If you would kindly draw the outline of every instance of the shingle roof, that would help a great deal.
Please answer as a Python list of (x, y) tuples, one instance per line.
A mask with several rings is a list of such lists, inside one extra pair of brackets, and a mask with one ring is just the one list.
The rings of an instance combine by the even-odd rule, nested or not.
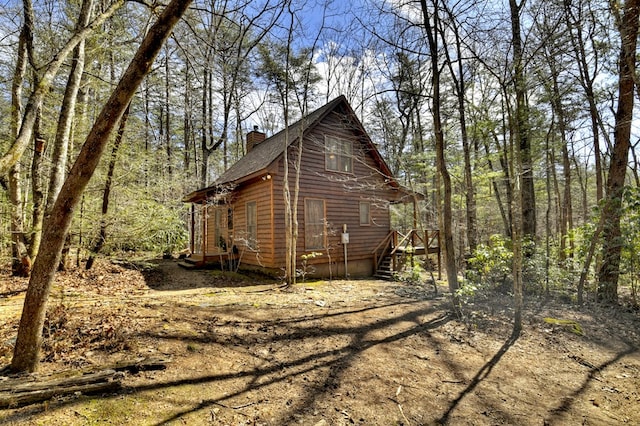
[[(231, 184), (236, 184), (263, 171), (283, 154), (287, 132), (284, 129), (255, 146), (252, 150), (235, 163), (214, 182), (210, 187), (197, 190), (185, 196), (183, 201), (187, 202), (192, 201), (217, 188)], [(341, 95), (288, 127), (289, 145), (296, 141), (301, 132), (305, 133), (311, 130), (328, 114), (341, 104), (344, 104), (353, 115), (356, 121), (359, 122), (353, 113), (345, 97)], [(390, 170), (375, 147), (372, 151), (382, 170), (386, 175), (391, 176)]]
[[(217, 186), (237, 182), (248, 176), (265, 169), (283, 153), (286, 133), (284, 129), (260, 143), (256, 146), (248, 153), (234, 164), (214, 182), (213, 186)], [(300, 127), (306, 124), (304, 131), (311, 129), (329, 112), (335, 108), (341, 102), (347, 102), (343, 95), (316, 110), (304, 118), (289, 126), (288, 130), (289, 138), (289, 145), (295, 141), (300, 133)]]

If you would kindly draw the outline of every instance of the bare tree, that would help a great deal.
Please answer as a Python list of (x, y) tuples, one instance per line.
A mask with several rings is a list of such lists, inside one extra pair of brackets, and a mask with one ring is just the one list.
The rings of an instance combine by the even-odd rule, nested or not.
[[(46, 204), (46, 210), (49, 211), (52, 207), (62, 186), (66, 173), (70, 135), (75, 115), (75, 108), (84, 70), (85, 54), (85, 40), (81, 40), (74, 49), (68, 78), (58, 120), (51, 162), (52, 162), (52, 169), (49, 181), (49, 185)], [(76, 32), (88, 25), (93, 9), (94, 0), (83, 0), (79, 17), (76, 26)]]
[[(11, 204), (11, 223), (10, 227), (12, 247), (12, 273), (17, 276), (29, 276), (31, 268), (32, 261), (27, 252), (27, 243), (25, 237), (23, 219), (24, 215), (23, 208), (21, 172), (21, 163), (17, 160), (10, 168), (8, 173), (9, 197)], [(20, 32), (16, 65), (12, 85), (11, 135), (14, 140), (18, 136), (22, 123), (22, 87), (26, 72), (28, 60), (27, 44), (31, 43), (28, 39), (32, 37), (28, 15), (29, 2), (27, 1), (24, 8), (25, 19)]]
[[(467, 130), (466, 113), (466, 86), (463, 56), (463, 43), (460, 25), (457, 21), (455, 12), (445, 4), (444, 6), (449, 22), (449, 26), (453, 33), (455, 50), (455, 57), (453, 61), (449, 49), (445, 48), (447, 63), (453, 83), (453, 87), (456, 95), (460, 127), (460, 133), (463, 151), (464, 165), (464, 184), (466, 214), (467, 236), (468, 245), (470, 252), (475, 251), (478, 242), (477, 229), (477, 216), (475, 190), (472, 174), (473, 169), (471, 157), (471, 148)], [(442, 38), (446, 36), (443, 30)]]
[(442, 182), (443, 190), (440, 220), (444, 244), (445, 262), (449, 289), (453, 295), (458, 288), (458, 282), (455, 251), (453, 237), (452, 191), (451, 178), (447, 166), (445, 156), (445, 143), (442, 125), (441, 106), (442, 99), (441, 94), (441, 84), (440, 80), (442, 71), (439, 61), (439, 34), (440, 18), (439, 1), (434, 1), (430, 10), (425, 0), (420, 1), (424, 27), (427, 38), (431, 63), (431, 76), (433, 129), (436, 147), (436, 163), (439, 176)]
[[(196, 34), (204, 48), (202, 52), (203, 70), (202, 105), (201, 162), (200, 186), (208, 186), (209, 159), (214, 151), (222, 148), (223, 170), (227, 168), (229, 159), (228, 150), (230, 129), (232, 128), (231, 115), (240, 91), (247, 91), (250, 60), (257, 46), (278, 22), (288, 1), (267, 1), (259, 7), (257, 11), (251, 15), (240, 6), (228, 0), (219, 3), (212, 1), (208, 10), (201, 13), (201, 24), (204, 28), (204, 34)], [(220, 99), (218, 107), (214, 106), (216, 97)], [(214, 123), (215, 115), (221, 118)]]
[(598, 67), (601, 61), (599, 60), (600, 52), (596, 47), (587, 52), (587, 43), (596, 44), (595, 32), (594, 28), (599, 20), (592, 9), (591, 1), (582, 1), (572, 2), (564, 0), (565, 22), (569, 31), (570, 40), (577, 62), (579, 77), (578, 81), (583, 88), (588, 104), (591, 129), (593, 140), (593, 154), (596, 177), (596, 200), (600, 201), (604, 196), (604, 186), (602, 156), (600, 133), (608, 139), (596, 101), (595, 88), (596, 79), (600, 71)]
[(525, 1), (509, 0), (512, 35), (511, 41), (513, 52), (513, 83), (516, 100), (515, 113), (514, 134), (518, 148), (516, 154), (520, 156), (520, 162), (522, 166), (521, 186), (520, 188), (522, 212), (522, 237), (534, 240), (536, 235), (536, 215), (535, 194), (531, 145), (529, 109), (527, 98), (527, 87), (525, 71), (525, 62), (520, 19)]
[(512, 141), (512, 167), (511, 172), (514, 195), (511, 205), (512, 220), (513, 263), (514, 299), (514, 334), (519, 334), (522, 328), (523, 290), (523, 238), (535, 238), (535, 204), (529, 131), (528, 107), (526, 101), (526, 88), (520, 24), (520, 16), (524, 0), (520, 4), (515, 0), (509, 0), (512, 34), (513, 60), (513, 76), (516, 98), (516, 117), (514, 133)]
[(27, 102), (24, 112), (19, 132), (14, 142), (5, 154), (0, 159), (0, 176), (4, 176), (8, 173), (9, 169), (19, 161), (28, 145), (31, 140), (38, 112), (53, 80), (57, 74), (58, 70), (80, 41), (84, 39), (97, 27), (116, 12), (125, 0), (119, 0), (115, 2), (88, 25), (84, 27), (73, 35), (46, 66)]
[(83, 192), (97, 166), (111, 134), (145, 75), (149, 72), (154, 59), (173, 28), (190, 4), (192, 0), (173, 0), (164, 9), (143, 40), (129, 66), (109, 99), (102, 109), (83, 146), (57, 198), (43, 232), (43, 239), (46, 249), (42, 250), (35, 263), (27, 291), (10, 369), (14, 371), (33, 371), (37, 368), (42, 340), (42, 330), (45, 318), (47, 302), (54, 276), (66, 235), (70, 226), (73, 213), (79, 202)]
[(85, 269), (89, 271), (92, 267), (96, 257), (102, 249), (107, 238), (107, 216), (109, 209), (110, 196), (114, 173), (119, 150), (124, 137), (124, 133), (129, 114), (130, 103), (121, 117), (115, 140), (112, 149), (108, 167), (107, 175), (103, 192), (102, 201), (100, 225), (99, 233), (96, 240), (90, 255), (86, 262)]
[[(290, 118), (295, 115), (300, 115), (303, 123), (308, 112), (315, 84), (321, 80), (314, 67), (313, 58), (321, 28), (312, 46), (295, 51), (293, 40), (296, 35), (298, 11), (289, 4), (287, 10), (288, 18), (286, 42), (261, 45), (259, 50), (262, 61), (262, 72), (268, 84), (274, 85), (277, 101), (282, 107), (284, 120), (283, 163), (284, 167), (282, 192), (285, 209), (285, 281), (288, 286), (296, 284), (298, 225), (299, 180), (302, 172), (303, 139), (305, 124), (301, 125), (299, 134), (290, 133)], [(294, 148), (290, 147), (291, 140), (298, 140)]]

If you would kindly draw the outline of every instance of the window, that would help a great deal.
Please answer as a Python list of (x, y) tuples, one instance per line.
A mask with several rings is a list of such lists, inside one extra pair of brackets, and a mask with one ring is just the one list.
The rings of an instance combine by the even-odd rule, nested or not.
[(246, 224), (247, 242), (247, 246), (252, 249), (257, 249), (257, 201), (251, 201), (246, 203)]
[(305, 199), (305, 248), (308, 250), (325, 249), (325, 205), (324, 200), (312, 199)]
[(227, 237), (228, 213), (227, 209), (219, 207), (214, 209), (214, 221), (215, 225), (214, 236), (214, 243), (222, 252), (226, 252), (227, 248)]
[(361, 226), (366, 225), (370, 225), (371, 221), (370, 219), (371, 217), (371, 207), (370, 202), (361, 201), (359, 204), (359, 208), (360, 224)]
[(327, 136), (325, 139), (325, 165), (326, 169), (332, 171), (345, 172), (349, 173), (353, 171), (352, 150), (352, 145), (351, 141), (339, 139)]
[(233, 230), (233, 210), (232, 208), (228, 208), (227, 213), (227, 229), (229, 230)]

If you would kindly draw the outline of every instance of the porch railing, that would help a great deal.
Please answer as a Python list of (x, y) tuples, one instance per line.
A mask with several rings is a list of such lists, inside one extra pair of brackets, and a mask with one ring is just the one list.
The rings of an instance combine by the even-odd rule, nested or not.
[(398, 259), (410, 255), (422, 255), (437, 254), (438, 279), (441, 279), (441, 266), (440, 237), (439, 230), (425, 230), (423, 234), (419, 230), (412, 229), (406, 235), (394, 229), (379, 243), (373, 251), (374, 265), (375, 270), (378, 270), (386, 257), (390, 257), (393, 271), (398, 270)]

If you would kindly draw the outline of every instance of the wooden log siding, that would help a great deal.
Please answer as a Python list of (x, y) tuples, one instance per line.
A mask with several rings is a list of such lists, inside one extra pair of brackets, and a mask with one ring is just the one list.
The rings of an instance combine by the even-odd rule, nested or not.
[[(341, 240), (342, 225), (346, 223), (350, 237), (348, 252), (348, 260), (359, 260), (372, 258), (371, 249), (386, 237), (390, 229), (389, 201), (396, 197), (396, 193), (385, 181), (384, 177), (377, 172), (379, 168), (357, 135), (342, 122), (342, 115), (333, 113), (315, 127), (312, 133), (305, 137), (298, 207), (299, 235), (297, 248), (299, 256), (309, 252), (305, 249), (304, 198), (324, 199), (329, 226), (327, 244), (331, 251), (332, 260), (339, 263), (344, 262)], [(354, 154), (353, 173), (344, 173), (325, 170), (325, 154), (324, 147), (325, 135), (352, 141)], [(274, 211), (274, 239), (275, 259), (283, 259), (285, 246), (284, 211), (282, 192), (283, 161), (281, 160), (273, 177)], [(371, 224), (367, 226), (360, 225), (359, 206), (360, 201), (371, 201)], [(297, 148), (295, 144), (289, 150), (291, 187), (293, 188), (293, 167)], [(310, 263), (326, 263), (327, 259), (326, 250), (323, 256), (314, 259)], [(282, 265), (271, 265), (278, 268)], [(318, 252), (323, 250), (312, 250)]]
[[(242, 259), (242, 263), (257, 266), (278, 267), (274, 258), (274, 252), (273, 245), (274, 243), (272, 221), (273, 223), (273, 198), (272, 193), (273, 179), (268, 179), (264, 176), (248, 183), (237, 188), (237, 195), (234, 200), (234, 224), (235, 242), (239, 250), (245, 250)], [(244, 246), (246, 237), (247, 222), (246, 213), (246, 203), (252, 201), (256, 202), (257, 218), (257, 249), (259, 253), (259, 258)]]

